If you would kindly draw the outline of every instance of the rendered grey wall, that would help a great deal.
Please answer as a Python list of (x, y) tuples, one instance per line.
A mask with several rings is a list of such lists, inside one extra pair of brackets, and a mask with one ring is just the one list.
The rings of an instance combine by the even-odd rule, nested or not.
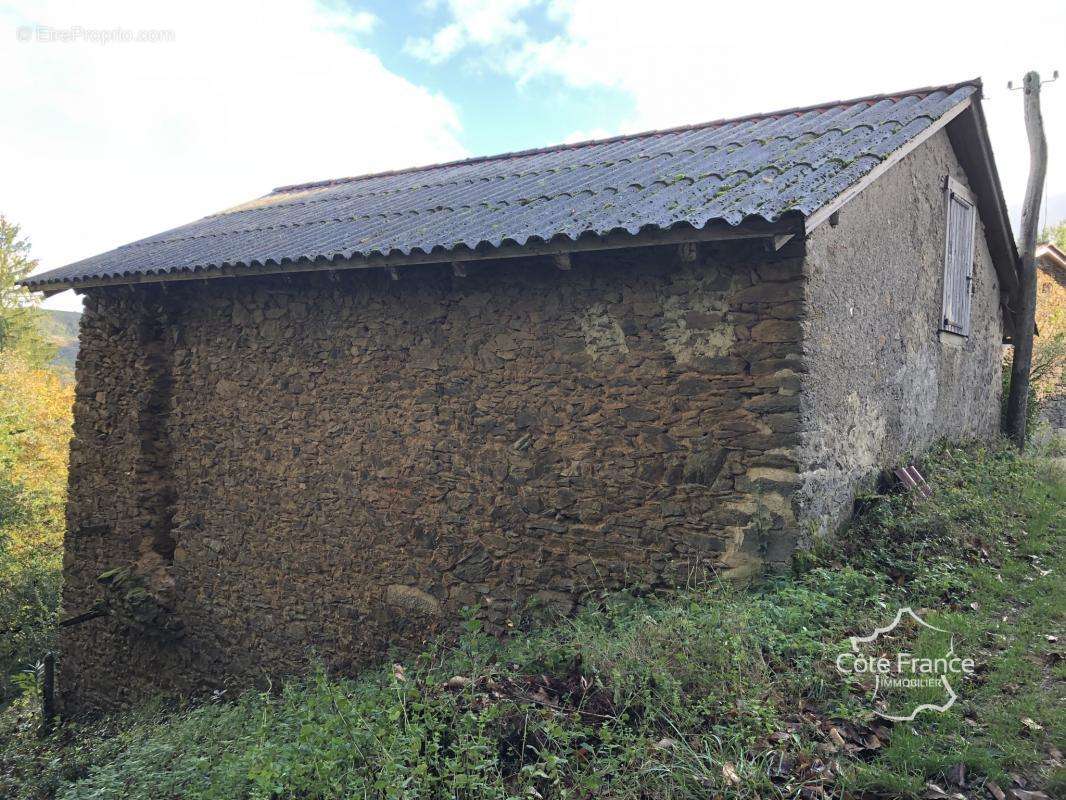
[(883, 467), (895, 465), (941, 438), (956, 440), (993, 437), (998, 431), (1002, 326), (998, 283), (980, 219), (977, 224), (971, 335), (967, 338), (939, 334), (946, 224), (943, 181), (946, 174), (969, 185), (945, 132), (941, 130), (842, 209), (837, 227), (825, 223), (811, 234), (804, 269), (808, 313), (804, 323), (806, 367), (801, 411), (804, 433), (800, 456), (802, 479), (796, 501), (800, 519), (809, 528), (830, 529), (850, 513), (856, 485)]

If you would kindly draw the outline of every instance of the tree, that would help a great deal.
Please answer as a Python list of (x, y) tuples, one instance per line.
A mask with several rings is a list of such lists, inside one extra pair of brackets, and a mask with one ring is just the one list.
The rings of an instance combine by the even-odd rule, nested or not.
[(1060, 220), (1057, 224), (1050, 226), (1045, 226), (1040, 235), (1039, 239), (1041, 243), (1051, 243), (1057, 246), (1059, 249), (1066, 250), (1066, 220)]
[(17, 284), (37, 267), (27, 240), (21, 237), (19, 227), (0, 215), (0, 708), (20, 691), (15, 676), (41, 658), (53, 647), (55, 624), (59, 614), (67, 452), (71, 433), (70, 421), (73, 387), (46, 364), (54, 351), (42, 326), (45, 318), (34, 295)]
[(15, 677), (38, 662), (54, 646), (55, 626), (59, 615), (68, 447), (71, 434), (72, 384), (52, 368), (32, 365), (19, 348), (0, 352), (0, 709), (20, 691)]
[(1026, 445), (1036, 301), (1036, 274), (1035, 251), (1037, 242), (1038, 218), (1047, 164), (1047, 145), (1040, 106), (1040, 74), (1031, 70), (1024, 77), (1024, 112), (1030, 152), (1030, 168), (1022, 214), (1018, 247), (1020, 258), (1018, 303), (1011, 368), (1011, 378), (1006, 415), (1007, 432), (1021, 451)]
[(4, 632), (14, 626), (14, 618), (40, 617), (46, 607), (51, 615), (58, 606), (58, 574), (62, 554), (68, 449), (71, 431), (72, 384), (52, 368), (31, 366), (19, 351), (0, 352), (0, 707), (3, 703), (3, 675), (10, 670), (10, 646), (19, 649), (17, 642), (6, 637)]
[(42, 332), (42, 317), (37, 296), (18, 284), (37, 267), (37, 261), (31, 257), (29, 240), (20, 236), (20, 227), (0, 214), (0, 352), (18, 350), (33, 363), (42, 363), (51, 357), (51, 347)]

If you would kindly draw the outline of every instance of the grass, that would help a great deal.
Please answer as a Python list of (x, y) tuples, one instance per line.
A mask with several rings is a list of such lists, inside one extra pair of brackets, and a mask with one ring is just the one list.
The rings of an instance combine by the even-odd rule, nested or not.
[[(798, 561), (792, 575), (768, 580), (753, 590), (712, 584), (661, 597), (606, 596), (574, 617), (502, 642), (485, 635), (472, 614), (457, 642), (440, 642), (417, 657), (348, 680), (316, 671), (272, 693), (251, 692), (198, 705), (154, 705), (89, 723), (67, 723), (45, 741), (36, 740), (32, 705), (25, 701), (0, 718), (0, 795), (21, 798), (705, 798), (934, 797), (928, 783), (970, 797), (989, 797), (987, 784), (1043, 790), (1051, 797), (1066, 794), (1066, 778), (1053, 743), (1066, 741), (1066, 711), (1061, 638), (1066, 609), (1063, 534), (1066, 482), (1041, 462), (1024, 460), (1002, 448), (947, 448), (933, 453), (922, 466), (936, 493), (930, 502), (899, 494), (862, 498), (863, 511), (847, 532)], [(975, 659), (976, 671), (956, 684), (959, 700), (949, 711), (894, 725), (875, 716), (866, 681), (840, 674), (833, 664), (853, 636), (887, 623), (906, 604), (954, 636), (956, 652)], [(932, 631), (899, 629), (890, 645), (933, 656), (943, 644)]]

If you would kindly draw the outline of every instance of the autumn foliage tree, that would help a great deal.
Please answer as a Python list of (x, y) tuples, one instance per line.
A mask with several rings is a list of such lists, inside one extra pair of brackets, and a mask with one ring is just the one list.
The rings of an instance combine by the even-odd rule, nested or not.
[(20, 236), (19, 227), (0, 215), (0, 708), (26, 684), (26, 675), (50, 647), (59, 610), (64, 503), (73, 388), (70, 380), (49, 365), (52, 352), (36, 297), (17, 284), (36, 267), (28, 241)]

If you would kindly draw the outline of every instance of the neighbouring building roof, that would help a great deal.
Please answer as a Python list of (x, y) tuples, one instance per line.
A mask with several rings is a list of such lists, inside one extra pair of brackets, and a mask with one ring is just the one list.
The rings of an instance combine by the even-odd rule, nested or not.
[(1035, 256), (1038, 266), (1047, 270), (1057, 267), (1061, 269), (1066, 269), (1066, 254), (1052, 242), (1038, 244), (1035, 251)]
[[(595, 249), (597, 237), (641, 237), (658, 232), (680, 233), (787, 222), (793, 231), (808, 230), (928, 136), (968, 110), (977, 117), (972, 132), (959, 135), (971, 142), (969, 170), (986, 226), (1002, 227), (1008, 237), (992, 257), (1015, 270), (1016, 255), (979, 105), (979, 80), (664, 130), (357, 177), (280, 187), (264, 197), (96, 256), (26, 279), (27, 286), (50, 292), (93, 285), (294, 270), (311, 265), (381, 266), (454, 260), (473, 253), (494, 254), (548, 245), (563, 253), (582, 241)], [(972, 178), (975, 163), (985, 182)]]

